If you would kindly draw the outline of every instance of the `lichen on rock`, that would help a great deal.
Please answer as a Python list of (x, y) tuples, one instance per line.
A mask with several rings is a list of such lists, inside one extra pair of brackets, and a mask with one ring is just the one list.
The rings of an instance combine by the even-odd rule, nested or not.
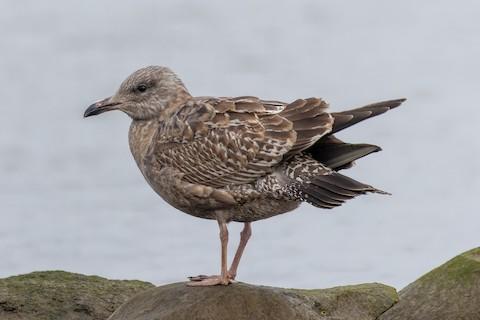
[(480, 320), (480, 248), (476, 248), (459, 255), (421, 277), (400, 291), (400, 302), (393, 307), (380, 317), (381, 320), (429, 320), (433, 319), (452, 320)]
[(327, 319), (346, 320), (350, 319), (361, 320), (375, 319), (393, 305), (398, 299), (395, 289), (384, 285), (375, 283), (326, 289), (307, 290), (287, 289), (258, 286), (242, 283), (236, 283), (226, 287), (203, 287), (197, 288), (187, 287), (185, 283), (175, 283), (146, 291), (134, 297), (116, 311), (108, 320), (145, 320), (149, 319), (162, 320), (204, 319), (215, 320), (226, 320), (230, 319), (241, 320), (271, 319), (280, 320)]
[(35, 272), (23, 275), (0, 279), (0, 320), (7, 320), (86, 320), (101, 320), (105, 319), (124, 302), (136, 294), (154, 286), (149, 283), (133, 280), (110, 280), (96, 276), (88, 276), (60, 271), (49, 271), (45, 272)]
[(229, 286), (201, 287), (189, 287), (184, 283), (176, 283), (158, 287), (146, 282), (110, 280), (95, 276), (88, 276), (60, 271), (38, 272), (8, 278), (0, 279), (0, 320), (120, 320), (182, 320), (186, 319), (213, 320), (255, 320), (259, 319), (292, 320), (368, 320), (372, 319), (387, 320), (480, 320), (480, 248), (476, 248), (454, 258), (423, 276), (400, 291), (400, 301), (394, 288), (376, 283), (310, 290), (298, 289), (287, 289), (236, 283)]

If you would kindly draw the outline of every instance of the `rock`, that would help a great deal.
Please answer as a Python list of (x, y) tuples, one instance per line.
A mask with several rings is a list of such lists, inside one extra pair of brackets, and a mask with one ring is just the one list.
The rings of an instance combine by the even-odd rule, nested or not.
[(480, 319), (480, 248), (476, 248), (460, 255), (428, 273), (417, 280), (400, 291), (400, 302), (393, 307), (381, 316), (379, 320), (407, 320), (411, 319), (420, 320), (442, 319), (443, 320), (476, 320)]
[(134, 297), (123, 305), (111, 316), (109, 320), (165, 320), (170, 319), (181, 320), (185, 319), (220, 320), (234, 319), (239, 320), (273, 319), (278, 320), (327, 319), (336, 320), (351, 319), (360, 320), (375, 319), (397, 302), (397, 294), (394, 288), (380, 284), (368, 284), (338, 287), (329, 289), (309, 290), (286, 289), (258, 286), (241, 283), (236, 283), (226, 287), (221, 286), (211, 287), (189, 287), (184, 283), (176, 283), (148, 290)]
[(24, 275), (0, 279), (0, 320), (51, 320), (55, 319), (70, 320), (102, 320), (110, 316), (115, 309), (132, 296), (154, 286), (149, 283), (138, 281), (126, 281), (110, 280), (95, 276), (89, 276), (59, 271), (51, 271), (47, 272), (36, 272)]
[(312, 290), (286, 289), (236, 283), (226, 287), (189, 287), (184, 283), (177, 283), (155, 288), (152, 284), (139, 281), (119, 281), (58, 271), (40, 272), (0, 279), (0, 320), (102, 320), (106, 319), (113, 320), (180, 320), (187, 319), (212, 320), (301, 319), (344, 320), (352, 319), (359, 320), (375, 319), (384, 320), (429, 320), (433, 319), (450, 320), (480, 320), (480, 248), (476, 248), (456, 257), (430, 272), (400, 291), (400, 302), (394, 288), (377, 283)]

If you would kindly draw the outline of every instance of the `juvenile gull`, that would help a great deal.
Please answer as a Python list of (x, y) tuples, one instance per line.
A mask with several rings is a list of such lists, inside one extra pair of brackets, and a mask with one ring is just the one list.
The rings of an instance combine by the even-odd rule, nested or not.
[[(250, 96), (234, 97), (192, 97), (176, 74), (166, 67), (150, 66), (136, 71), (125, 80), (113, 96), (92, 104), (85, 112), (86, 117), (113, 110), (121, 110), (132, 118), (129, 134), (129, 145), (134, 158), (143, 175), (151, 187), (168, 203), (181, 211), (200, 218), (216, 220), (220, 229), (221, 251), (221, 275), (190, 277), (192, 286), (226, 285), (235, 279), (242, 254), (251, 234), (251, 222), (267, 218), (294, 210), (304, 201), (320, 208), (329, 209), (339, 206), (347, 200), (368, 192), (385, 194), (385, 192), (338, 173), (341, 169), (350, 168), (355, 160), (381, 150), (378, 146), (366, 144), (348, 144), (335, 137), (335, 133), (361, 121), (381, 114), (400, 105), (405, 99), (390, 100), (347, 111), (330, 113), (326, 102), (319, 98), (298, 99), (290, 103), (265, 100)], [(227, 270), (227, 249), (228, 235), (227, 224), (232, 221), (244, 223), (239, 245), (230, 268)]]

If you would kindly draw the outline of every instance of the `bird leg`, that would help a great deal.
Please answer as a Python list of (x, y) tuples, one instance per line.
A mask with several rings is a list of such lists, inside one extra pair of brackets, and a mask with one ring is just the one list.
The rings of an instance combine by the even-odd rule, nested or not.
[(228, 232), (227, 225), (225, 221), (219, 220), (218, 222), (220, 230), (221, 250), (221, 274), (213, 276), (203, 276), (191, 277), (188, 279), (192, 280), (187, 284), (190, 286), (212, 286), (221, 284), (222, 285), (227, 285), (231, 283), (231, 279), (229, 277), (227, 269), (227, 254), (228, 236)]
[(228, 275), (230, 279), (234, 280), (236, 276), (239, 263), (245, 248), (249, 239), (250, 239), (252, 232), (251, 227), (251, 223), (249, 222), (244, 222), (244, 227), (240, 234), (240, 241), (232, 263), (228, 272)]

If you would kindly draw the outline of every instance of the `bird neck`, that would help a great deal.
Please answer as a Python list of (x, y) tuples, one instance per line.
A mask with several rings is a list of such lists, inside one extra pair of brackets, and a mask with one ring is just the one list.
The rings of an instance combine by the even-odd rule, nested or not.
[(137, 164), (143, 173), (143, 161), (145, 157), (152, 140), (157, 130), (159, 125), (159, 121), (155, 120), (133, 120), (130, 126), (129, 133), (129, 146), (132, 154)]

